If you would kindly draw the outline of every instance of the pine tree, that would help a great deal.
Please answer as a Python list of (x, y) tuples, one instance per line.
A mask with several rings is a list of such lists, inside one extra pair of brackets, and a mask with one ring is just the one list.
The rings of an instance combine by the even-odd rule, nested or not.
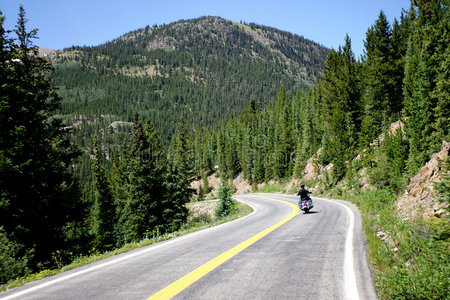
[(391, 98), (396, 101), (391, 103), (389, 108), (390, 112), (389, 114), (395, 119), (399, 119), (403, 108), (403, 83), (405, 67), (406, 52), (409, 33), (411, 26), (410, 22), (411, 18), (409, 15), (405, 15), (402, 11), (400, 22), (395, 19), (392, 28), (391, 42), (392, 48), (391, 54), (392, 68), (392, 72), (390, 76), (392, 77), (392, 85)]
[(448, 24), (449, 17), (448, 6), (442, 1), (437, 0), (429, 1), (415, 1), (417, 16), (412, 21), (413, 27), (407, 49), (404, 85), (404, 100), (406, 123), (406, 130), (409, 141), (410, 149), (408, 161), (408, 172), (413, 175), (423, 163), (429, 159), (430, 155), (438, 150), (443, 139), (449, 139), (449, 118), (450, 113), (448, 68), (450, 52), (448, 46), (449, 37)]
[(305, 93), (297, 93), (296, 100), (295, 102), (299, 109), (299, 113), (297, 117), (299, 120), (299, 124), (296, 135), (298, 136), (297, 141), (297, 145), (295, 154), (294, 177), (299, 179), (301, 172), (307, 161), (317, 150), (319, 146), (318, 138), (319, 140), (321, 133), (320, 125), (321, 121), (317, 111), (318, 107), (317, 101), (318, 97), (317, 90), (313, 90)]
[(253, 141), (253, 137), (250, 132), (250, 129), (244, 127), (242, 134), (242, 146), (239, 152), (239, 156), (242, 160), (241, 165), (243, 174), (245, 179), (251, 184), (253, 183), (254, 179), (254, 174), (253, 176), (254, 168), (254, 163), (255, 151), (252, 146)]
[(436, 192), (437, 197), (440, 202), (447, 204), (447, 211), (449, 211), (450, 209), (450, 158), (448, 157), (441, 162), (440, 161), (441, 166), (441, 170), (440, 174), (441, 180), (435, 183), (434, 185)]
[(383, 12), (381, 12), (375, 24), (367, 31), (365, 43), (365, 55), (362, 68), (364, 90), (363, 95), (364, 114), (362, 124), (361, 146), (365, 147), (368, 144), (385, 130), (389, 124), (399, 118), (403, 106), (402, 86), (406, 45), (406, 19), (403, 18), (404, 23), (400, 25), (396, 19), (392, 29)]
[(306, 163), (304, 163), (305, 159), (302, 155), (303, 152), (301, 140), (299, 139), (296, 149), (296, 153), (294, 166), (293, 175), (294, 178), (300, 178), (302, 174), (303, 168), (305, 167)]
[(219, 198), (219, 203), (215, 211), (215, 214), (216, 218), (222, 218), (227, 216), (233, 212), (234, 208), (234, 203), (232, 197), (232, 193), (231, 188), (225, 178), (221, 180), (221, 185), (219, 188), (218, 196)]
[(405, 184), (404, 176), (404, 171), (405, 171), (408, 152), (407, 142), (404, 135), (402, 128), (401, 128), (394, 132), (386, 134), (385, 139), (382, 144), (382, 150), (385, 156), (385, 162), (388, 168), (388, 176), (386, 179), (389, 183), (390, 187), (395, 191), (399, 191), (404, 188)]
[(113, 248), (116, 242), (115, 233), (115, 225), (117, 220), (116, 213), (116, 208), (110, 184), (107, 178), (103, 164), (104, 163), (100, 153), (97, 134), (95, 135), (93, 141), (93, 146), (94, 154), (93, 161), (94, 179), (95, 193), (93, 213), (93, 224), (92, 229), (94, 237), (94, 245), (97, 250), (109, 250)]
[(186, 127), (185, 122), (183, 118), (181, 118), (178, 124), (176, 135), (173, 139), (170, 147), (169, 154), (169, 160), (174, 164), (177, 171), (181, 173), (184, 177), (186, 181), (191, 181), (193, 178), (193, 164), (192, 139), (191, 135), (188, 131)]
[(18, 243), (24, 245), (25, 249), (35, 249), (32, 267), (36, 266), (38, 262), (50, 261), (51, 253), (57, 250), (65, 251), (73, 245), (73, 236), (68, 236), (64, 230), (64, 226), (70, 226), (84, 217), (80, 200), (80, 190), (70, 171), (74, 158), (79, 155), (69, 140), (68, 132), (64, 130), (61, 120), (53, 115), (60, 105), (60, 99), (47, 76), (52, 67), (47, 60), (38, 56), (37, 47), (33, 46), (32, 41), (36, 36), (37, 30), (27, 31), (25, 12), (21, 6), (19, 16), (15, 32), (18, 44), (7, 36), (8, 32), (3, 29), (3, 16), (0, 16), (0, 48), (0, 184), (0, 223), (9, 235), (14, 235)]
[(203, 192), (204, 197), (205, 196), (210, 193), (212, 189), (209, 185), (208, 176), (207, 177), (207, 172), (203, 172), (202, 175), (202, 186), (201, 188)]
[(245, 179), (252, 185), (255, 181), (255, 161), (258, 154), (258, 149), (254, 148), (256, 147), (258, 138), (257, 133), (259, 114), (259, 110), (256, 101), (253, 99), (251, 99), (248, 108), (241, 113), (240, 118), (240, 125), (242, 140), (242, 144), (239, 152), (239, 156), (241, 160), (241, 166)]
[(160, 160), (161, 155), (159, 138), (154, 131), (154, 127), (149, 120), (144, 128), (137, 115), (135, 118), (135, 128), (133, 134), (133, 141), (130, 154), (125, 158), (126, 164), (126, 180), (123, 184), (125, 198), (121, 202), (123, 206), (121, 209), (121, 215), (119, 221), (121, 232), (121, 242), (132, 241), (136, 241), (143, 238), (146, 233), (160, 227), (162, 218), (163, 210), (161, 202), (164, 196), (163, 181), (164, 170)]
[(256, 135), (253, 141), (253, 148), (255, 151), (255, 158), (254, 169), (253, 174), (255, 183), (259, 183), (264, 181), (266, 177), (265, 162), (267, 159), (267, 144), (268, 140), (264, 129), (265, 125), (265, 121), (260, 113), (259, 115), (258, 123), (256, 131)]
[(345, 167), (345, 161), (352, 157), (356, 147), (353, 141), (357, 139), (360, 126), (360, 93), (358, 85), (358, 77), (356, 60), (352, 51), (350, 38), (346, 35), (344, 47), (339, 47), (338, 51), (330, 51), (327, 61), (322, 80), (319, 87), (319, 94), (321, 102), (321, 106), (322, 116), (325, 122), (323, 126), (324, 133), (322, 146), (323, 148), (322, 160), (334, 163), (334, 171), (336, 175), (336, 179), (340, 179), (343, 175)]
[(224, 134), (225, 140), (225, 148), (224, 165), (222, 165), (225, 173), (226, 178), (233, 179), (241, 170), (239, 158), (238, 156), (239, 140), (237, 129), (237, 125), (233, 117), (229, 122), (229, 126), (226, 126), (225, 135)]
[(169, 163), (164, 180), (164, 196), (162, 200), (162, 216), (161, 225), (162, 231), (171, 232), (179, 229), (186, 221), (188, 211), (186, 205), (190, 200), (193, 191), (189, 187), (187, 182), (182, 174), (176, 170), (175, 165)]

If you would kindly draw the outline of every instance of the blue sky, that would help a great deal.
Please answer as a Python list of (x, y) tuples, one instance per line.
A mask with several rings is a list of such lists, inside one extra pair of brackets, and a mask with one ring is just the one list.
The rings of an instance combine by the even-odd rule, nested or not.
[(28, 28), (38, 28), (39, 40), (35, 41), (36, 45), (56, 49), (62, 49), (73, 45), (86, 46), (98, 45), (114, 39), (130, 31), (154, 24), (167, 24), (182, 19), (189, 19), (204, 16), (219, 16), (236, 22), (245, 21), (273, 27), (303, 36), (330, 48), (336, 48), (344, 43), (345, 34), (348, 33), (352, 41), (352, 48), (358, 58), (363, 52), (363, 42), (367, 30), (376, 20), (382, 9), (391, 23), (395, 18), (399, 19), (402, 9), (409, 10), (410, 0), (259, 0), (232, 0), (228, 1), (210, 0), (149, 0), (145, 1), (131, 0), (28, 0), (0, 0), (0, 9), (6, 17), (5, 29), (14, 29), (20, 3), (24, 5), (29, 20)]

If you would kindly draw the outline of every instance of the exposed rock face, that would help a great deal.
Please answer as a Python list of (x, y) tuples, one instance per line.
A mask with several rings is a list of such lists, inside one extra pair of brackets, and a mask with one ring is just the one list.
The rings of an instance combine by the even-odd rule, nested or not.
[(320, 156), (322, 152), (322, 148), (320, 148), (315, 155), (308, 160), (306, 165), (302, 172), (302, 178), (306, 180), (312, 180), (317, 179), (322, 180), (325, 176), (324, 174), (325, 170), (329, 174), (331, 174), (333, 166), (333, 164), (331, 163), (325, 166), (318, 164), (317, 161)]
[(322, 151), (322, 148), (320, 148), (314, 156), (309, 159), (308, 160), (306, 165), (302, 172), (302, 178), (308, 180), (312, 179), (316, 179), (318, 175), (317, 172), (317, 171), (314, 165), (315, 162), (320, 155)]
[(247, 192), (250, 192), (252, 189), (251, 185), (245, 180), (242, 171), (233, 181), (233, 185), (235, 186), (236, 190), (236, 194), (243, 194)]
[(449, 156), (450, 150), (450, 143), (445, 141), (444, 140), (442, 150), (438, 153), (434, 155), (430, 161), (420, 169), (419, 173), (411, 179), (411, 182), (406, 189), (405, 193), (397, 200), (396, 205), (400, 215), (405, 218), (413, 219), (421, 215), (426, 220), (433, 216), (440, 217), (449, 213), (445, 211), (446, 205), (438, 201), (434, 195), (434, 188), (433, 183), (440, 180), (440, 173), (445, 172), (442, 168), (442, 162), (438, 161), (444, 159)]
[[(215, 197), (213, 196), (216, 195), (221, 182), (219, 177), (218, 177), (214, 174), (207, 177), (209, 188), (210, 186), (211, 192), (207, 195), (204, 196), (207, 198)], [(202, 187), (203, 183), (201, 179), (196, 181), (191, 182), (190, 187), (192, 189), (193, 189), (198, 192), (201, 187)]]

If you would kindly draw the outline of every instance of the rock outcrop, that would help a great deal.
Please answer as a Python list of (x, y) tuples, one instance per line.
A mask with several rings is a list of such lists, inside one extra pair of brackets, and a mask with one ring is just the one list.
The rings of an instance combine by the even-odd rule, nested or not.
[[(206, 195), (204, 195), (206, 199), (213, 198), (214, 198), (217, 193), (219, 187), (221, 182), (219, 177), (218, 177), (214, 174), (211, 175), (207, 177), (208, 183), (208, 185), (210, 189), (210, 193)], [(190, 187), (191, 189), (195, 190), (197, 194), (198, 194), (200, 190), (203, 186), (203, 184), (202, 179), (191, 182)]]
[(439, 202), (435, 197), (433, 183), (440, 181), (440, 173), (445, 172), (442, 168), (442, 160), (448, 157), (450, 153), (450, 143), (445, 141), (444, 140), (442, 149), (439, 153), (435, 154), (429, 162), (425, 166), (421, 168), (417, 175), (413, 177), (404, 194), (397, 200), (396, 204), (399, 214), (404, 218), (413, 219), (421, 215), (426, 221), (432, 216), (440, 217), (449, 213), (444, 209), (448, 206)]
[(252, 188), (252, 186), (245, 180), (242, 172), (233, 180), (233, 184), (236, 190), (236, 194), (243, 194), (249, 192), (251, 192)]
[(325, 176), (325, 171), (329, 174), (331, 174), (333, 166), (333, 164), (331, 163), (325, 166), (317, 163), (318, 159), (320, 156), (322, 152), (322, 148), (319, 148), (316, 154), (309, 159), (308, 160), (305, 167), (302, 171), (302, 179), (307, 180), (317, 180), (315, 179), (322, 180)]

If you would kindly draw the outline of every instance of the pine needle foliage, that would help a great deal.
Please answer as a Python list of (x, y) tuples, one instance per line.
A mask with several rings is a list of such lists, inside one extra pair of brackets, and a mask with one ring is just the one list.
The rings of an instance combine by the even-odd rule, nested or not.
[[(39, 265), (52, 263), (52, 253), (60, 252), (64, 261), (79, 237), (65, 230), (80, 225), (85, 216), (80, 198), (80, 191), (77, 180), (71, 174), (72, 163), (79, 154), (71, 142), (68, 133), (60, 119), (55, 116), (61, 100), (47, 75), (53, 68), (47, 60), (38, 56), (37, 48), (32, 44), (37, 35), (37, 30), (28, 31), (26, 27), (27, 20), (24, 10), (21, 6), (15, 31), (7, 31), (3, 28), (4, 18), (0, 13), (0, 161), (0, 224), (8, 237), (14, 238), (12, 242), (23, 246), (24, 251), (20, 251), (19, 256), (32, 249), (34, 254), (27, 264), (30, 269), (36, 270)], [(16, 38), (9, 38), (10, 33), (15, 33)]]
[(228, 183), (227, 180), (222, 180), (221, 185), (219, 188), (218, 195), (219, 199), (219, 203), (215, 211), (215, 214), (216, 218), (221, 218), (225, 217), (229, 215), (234, 211), (235, 205), (235, 204), (232, 198), (232, 192), (231, 188)]

